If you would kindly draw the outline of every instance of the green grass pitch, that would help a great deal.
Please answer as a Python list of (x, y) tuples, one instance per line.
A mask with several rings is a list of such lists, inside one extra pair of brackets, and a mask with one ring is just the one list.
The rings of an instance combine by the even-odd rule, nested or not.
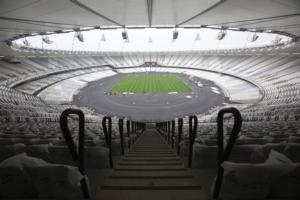
[(111, 92), (116, 93), (130, 92), (137, 93), (166, 93), (170, 92), (187, 93), (192, 91), (190, 87), (185, 84), (181, 79), (174, 75), (128, 75), (124, 77), (117, 83), (117, 84), (112, 87)]

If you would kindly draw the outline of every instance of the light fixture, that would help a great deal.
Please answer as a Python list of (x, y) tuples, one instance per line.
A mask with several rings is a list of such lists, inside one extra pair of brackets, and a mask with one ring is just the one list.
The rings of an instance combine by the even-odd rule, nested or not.
[(80, 31), (76, 31), (78, 32), (75, 32), (75, 36), (80, 42), (84, 42), (84, 39), (82, 33)]
[(199, 41), (200, 39), (200, 33), (198, 31), (196, 34), (195, 41)]
[(176, 31), (176, 27), (175, 30), (173, 32), (173, 40), (176, 40), (177, 39), (179, 34), (177, 30)]
[(250, 40), (251, 42), (255, 42), (259, 37), (256, 33), (254, 33), (251, 38)]
[(42, 41), (47, 44), (51, 44), (54, 42), (50, 40), (49, 36), (44, 36), (43, 38), (42, 36)]
[(30, 45), (30, 43), (26, 40), (28, 39), (24, 38), (23, 43), (25, 46), (29, 47)]
[(106, 39), (105, 34), (102, 34), (100, 41), (102, 42), (106, 42)]
[(281, 37), (276, 36), (272, 42), (276, 45), (280, 43), (282, 39)]
[(128, 40), (128, 35), (126, 30), (124, 29), (123, 33), (122, 31), (122, 36), (123, 40)]
[(226, 30), (220, 29), (222, 30), (218, 33), (217, 38), (218, 40), (222, 40), (226, 35), (226, 33), (227, 35)]

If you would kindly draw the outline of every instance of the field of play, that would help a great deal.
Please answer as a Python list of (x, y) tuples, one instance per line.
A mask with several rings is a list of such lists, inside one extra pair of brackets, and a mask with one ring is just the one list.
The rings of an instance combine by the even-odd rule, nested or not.
[(180, 78), (174, 75), (127, 75), (120, 79), (117, 84), (116, 84), (112, 87), (111, 92), (116, 93), (132, 92), (133, 93), (167, 93), (172, 92), (185, 93), (190, 92), (192, 91), (190, 87), (183, 82)]

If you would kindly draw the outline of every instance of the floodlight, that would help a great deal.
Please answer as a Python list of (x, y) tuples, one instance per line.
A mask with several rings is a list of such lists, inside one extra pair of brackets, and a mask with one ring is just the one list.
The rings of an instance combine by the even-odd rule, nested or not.
[(175, 29), (173, 32), (173, 40), (176, 40), (177, 39), (179, 34), (177, 30)]
[(84, 42), (84, 39), (82, 33), (79, 31), (75, 33), (75, 36), (80, 42)]
[(250, 41), (253, 42), (255, 42), (259, 37), (255, 32), (252, 36)]
[(123, 40), (128, 40), (128, 35), (126, 30), (125, 29), (122, 33), (122, 36)]
[(26, 37), (23, 41), (23, 44), (28, 47), (30, 46), (30, 44), (27, 40)]
[(272, 42), (275, 44), (279, 44), (281, 42), (282, 38), (277, 36), (276, 36), (274, 40)]
[(226, 35), (226, 31), (225, 30), (221, 30), (218, 34), (217, 39), (220, 40), (224, 39), (224, 38)]
[(47, 44), (52, 44), (53, 42), (53, 40), (52, 42), (48, 36), (46, 36), (42, 38), (42, 41)]

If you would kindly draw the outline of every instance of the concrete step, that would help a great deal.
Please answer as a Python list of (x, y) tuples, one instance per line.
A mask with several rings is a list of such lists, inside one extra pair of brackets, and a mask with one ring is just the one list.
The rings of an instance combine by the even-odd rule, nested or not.
[(132, 147), (132, 149), (141, 150), (160, 150), (164, 149), (162, 150), (171, 149), (167, 146), (165, 145), (163, 146), (150, 146), (152, 147), (148, 146), (138, 146)]
[(166, 152), (142, 152), (134, 151), (130, 151), (126, 154), (128, 155), (129, 154), (149, 154), (153, 155), (158, 154), (173, 154), (174, 156), (174, 152), (170, 151)]
[(99, 190), (98, 197), (97, 199), (112, 200), (121, 200), (119, 199), (126, 200), (174, 200), (207, 200), (212, 198), (208, 197), (203, 194), (205, 194), (202, 188), (202, 190), (201, 190)]
[(100, 187), (102, 188), (100, 189), (105, 190), (200, 190), (203, 188), (199, 185), (200, 186), (180, 186), (182, 185), (174, 186), (167, 185), (161, 186), (144, 186), (140, 185), (134, 186), (126, 185), (128, 186), (109, 185), (105, 185)]
[(131, 166), (127, 166), (117, 165), (115, 168), (116, 171), (166, 171), (171, 170), (169, 171), (180, 170), (187, 170), (187, 168), (183, 165), (164, 165), (162, 166), (158, 165), (154, 166), (156, 165), (149, 166), (151, 165), (145, 166), (142, 165), (138, 166), (137, 165)]
[(175, 151), (169, 148), (131, 148), (133, 149), (129, 149), (129, 151), (148, 151), (155, 152), (170, 151)]
[(201, 189), (201, 187), (197, 181), (192, 178), (187, 178), (185, 179), (107, 179), (100, 188), (104, 189), (108, 189), (115, 190), (121, 189), (126, 190), (163, 190), (169, 189), (180, 190), (197, 190)]
[(124, 161), (139, 161), (137, 162), (146, 161), (180, 161), (180, 158), (178, 157), (146, 157), (148, 158), (142, 157), (125, 157), (121, 160)]
[(166, 178), (170, 179), (174, 179), (179, 178), (177, 179), (186, 178), (194, 178), (193, 174), (189, 171), (114, 171), (107, 177), (112, 178), (127, 178), (138, 179), (142, 178), (147, 179), (155, 179), (159, 178), (163, 179)]
[(158, 157), (156, 158), (163, 157), (177, 157), (176, 154), (128, 154), (124, 157), (130, 158), (128, 157), (143, 157), (141, 158), (146, 157)]
[(127, 168), (121, 167), (123, 168), (115, 168), (115, 171), (136, 171), (134, 172), (141, 171), (187, 171), (187, 169), (185, 168), (176, 169), (175, 167), (175, 169), (165, 168), (139, 168), (141, 167), (137, 168)]
[(145, 145), (139, 145), (135, 144), (132, 148), (167, 148), (169, 147), (165, 144), (159, 144)]
[(117, 165), (128, 166), (132, 166), (136, 165), (136, 166), (140, 165), (138, 166), (147, 165), (151, 166), (160, 165), (180, 165), (184, 164), (180, 161), (121, 161), (117, 163), (119, 164)]
[(173, 152), (174, 150), (167, 148), (165, 149), (130, 149), (129, 152)]
[(143, 153), (147, 154), (151, 153), (152, 154), (163, 154), (166, 153), (164, 154), (173, 153), (174, 155), (174, 151), (167, 150), (165, 151), (147, 151), (149, 150), (145, 151), (143, 151), (137, 150), (139, 151), (133, 150), (126, 152), (129, 153), (136, 153), (141, 154)]

